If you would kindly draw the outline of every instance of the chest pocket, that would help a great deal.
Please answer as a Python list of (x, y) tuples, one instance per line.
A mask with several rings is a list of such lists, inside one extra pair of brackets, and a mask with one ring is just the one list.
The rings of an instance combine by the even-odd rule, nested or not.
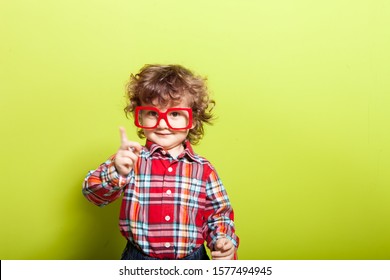
[(180, 197), (181, 203), (180, 203), (182, 207), (188, 207), (189, 209), (196, 208), (201, 208), (204, 203), (204, 198), (205, 188), (201, 186), (203, 185), (201, 181), (196, 179), (190, 179), (190, 180), (183, 182), (180, 183), (178, 187), (178, 192)]

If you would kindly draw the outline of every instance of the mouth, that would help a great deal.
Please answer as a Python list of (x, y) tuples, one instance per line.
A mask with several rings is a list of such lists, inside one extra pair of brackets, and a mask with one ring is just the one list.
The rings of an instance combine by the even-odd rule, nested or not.
[(159, 132), (155, 132), (156, 135), (163, 136), (168, 136), (172, 134), (173, 133), (167, 133)]

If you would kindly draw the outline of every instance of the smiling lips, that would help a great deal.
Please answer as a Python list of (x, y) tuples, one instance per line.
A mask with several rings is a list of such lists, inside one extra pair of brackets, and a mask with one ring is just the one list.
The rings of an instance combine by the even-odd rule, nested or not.
[(172, 134), (173, 133), (164, 133), (156, 132), (154, 133), (160, 136), (168, 136)]

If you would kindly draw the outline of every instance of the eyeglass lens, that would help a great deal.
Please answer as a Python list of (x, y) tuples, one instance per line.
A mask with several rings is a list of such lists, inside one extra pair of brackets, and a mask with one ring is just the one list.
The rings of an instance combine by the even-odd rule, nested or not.
[[(188, 111), (179, 109), (171, 109), (167, 111), (165, 121), (167, 121), (169, 126), (175, 129), (183, 129), (188, 127), (189, 123), (189, 119), (190, 119)], [(158, 110), (146, 109), (142, 109), (138, 111), (138, 118), (139, 124), (141, 124), (143, 128), (153, 128), (157, 126), (158, 122), (160, 122), (163, 116)]]

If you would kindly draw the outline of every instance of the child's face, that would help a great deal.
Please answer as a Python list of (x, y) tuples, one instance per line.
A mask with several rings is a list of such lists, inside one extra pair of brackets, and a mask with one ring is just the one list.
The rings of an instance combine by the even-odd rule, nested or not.
[[(173, 156), (178, 156), (183, 150), (183, 143), (186, 139), (190, 129), (181, 129), (179, 130), (170, 128), (164, 119), (161, 119), (157, 125), (157, 127), (152, 129), (143, 129), (145, 135), (147, 139), (161, 146)], [(142, 106), (152, 106), (157, 108), (160, 112), (166, 112), (170, 108), (189, 108), (189, 102), (184, 97), (179, 103), (171, 104), (167, 106), (163, 107), (158, 105), (148, 104), (141, 103)]]

